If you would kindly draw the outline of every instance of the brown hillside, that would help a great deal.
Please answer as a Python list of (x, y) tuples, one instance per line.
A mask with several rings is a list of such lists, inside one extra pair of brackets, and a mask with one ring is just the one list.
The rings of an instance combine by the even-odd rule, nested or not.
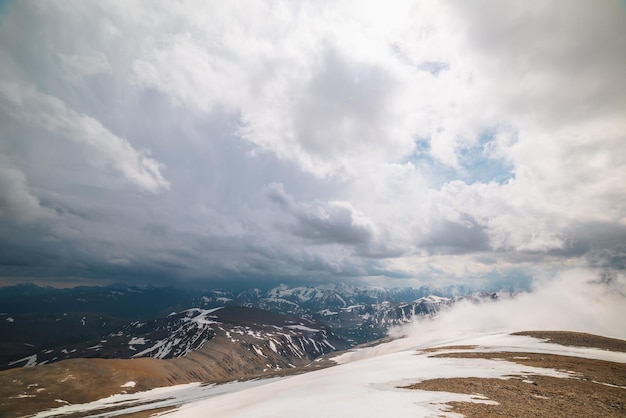
[[(235, 345), (219, 334), (201, 349), (180, 358), (165, 360), (151, 358), (127, 359), (72, 359), (34, 367), (13, 369), (0, 371), (0, 418), (20, 417), (63, 405), (58, 399), (74, 404), (89, 402), (122, 392), (131, 393), (160, 387), (193, 382), (220, 382), (280, 374), (299, 372), (300, 368), (311, 361), (307, 358), (287, 358), (270, 351), (265, 352), (266, 358), (254, 355), (246, 345), (245, 336), (239, 336), (241, 343)], [(137, 382), (134, 388), (121, 388), (128, 381)], [(273, 368), (267, 368), (266, 364), (271, 364)], [(299, 366), (293, 369), (290, 365)]]
[[(485, 353), (469, 351), (464, 352), (432, 354), (437, 357), (472, 358), (480, 358), (504, 360), (535, 367), (550, 368), (570, 373), (572, 378), (566, 379), (544, 376), (511, 376), (507, 379), (462, 378), (440, 379), (432, 379), (405, 387), (411, 389), (483, 395), (490, 400), (496, 401), (498, 405), (462, 402), (450, 402), (451, 411), (462, 414), (467, 417), (586, 417), (626, 417), (626, 364), (584, 358), (546, 354), (510, 352)], [(531, 331), (514, 334), (545, 339), (550, 342), (564, 345), (590, 347), (615, 351), (624, 351), (626, 341), (580, 333), (552, 331)], [(472, 347), (460, 347), (445, 347), (471, 351)], [(429, 350), (435, 353), (445, 348)]]

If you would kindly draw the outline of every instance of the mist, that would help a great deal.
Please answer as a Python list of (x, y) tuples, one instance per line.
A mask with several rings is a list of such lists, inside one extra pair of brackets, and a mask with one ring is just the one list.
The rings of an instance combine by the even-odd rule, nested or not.
[(407, 337), (411, 345), (420, 345), (436, 341), (449, 341), (469, 335), (536, 330), (558, 330), (590, 333), (622, 339), (626, 338), (626, 327), (623, 322), (626, 317), (626, 278), (622, 272), (602, 272), (586, 269), (568, 270), (551, 278), (535, 279), (532, 291), (509, 296), (500, 296), (498, 300), (479, 303), (463, 301), (443, 311), (434, 319), (422, 319), (400, 327), (393, 328), (390, 332), (391, 337)]

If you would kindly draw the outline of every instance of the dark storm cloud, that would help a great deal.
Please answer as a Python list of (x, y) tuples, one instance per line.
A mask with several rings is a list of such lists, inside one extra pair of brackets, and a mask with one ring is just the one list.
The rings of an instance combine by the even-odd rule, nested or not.
[(286, 193), (282, 184), (272, 183), (267, 188), (267, 196), (284, 210), (293, 216), (297, 221), (295, 225), (290, 226), (291, 231), (296, 235), (306, 239), (321, 243), (335, 243), (353, 245), (369, 243), (373, 236), (373, 225), (364, 215), (359, 213), (347, 202), (340, 202), (336, 201), (326, 202), (299, 203)]
[(466, 219), (460, 222), (455, 222), (445, 221), (433, 228), (427, 238), (419, 242), (419, 246), (434, 254), (464, 254), (488, 251), (490, 249), (488, 236), (485, 232), (483, 228), (470, 219)]
[(556, 253), (560, 256), (585, 256), (592, 266), (622, 270), (626, 269), (626, 226), (602, 222), (591, 222), (577, 225), (571, 228), (567, 236), (568, 244), (563, 250)]

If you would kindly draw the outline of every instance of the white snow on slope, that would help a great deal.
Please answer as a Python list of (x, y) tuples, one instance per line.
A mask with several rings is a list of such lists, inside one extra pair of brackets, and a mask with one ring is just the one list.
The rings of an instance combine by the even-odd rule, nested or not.
[[(115, 395), (85, 404), (70, 404), (38, 413), (31, 418), (44, 418), (68, 415), (83, 414), (89, 412), (100, 418), (113, 417), (143, 411), (150, 409), (176, 406), (201, 399), (206, 399), (226, 393), (235, 393), (256, 386), (271, 383), (278, 379), (255, 380), (240, 382), (233, 382), (221, 385), (203, 385), (198, 382), (154, 389), (149, 391), (130, 394), (121, 394)], [(122, 409), (114, 411), (104, 412), (98, 411), (114, 407)]]
[(287, 328), (294, 329), (302, 331), (313, 332), (319, 332), (319, 329), (315, 329), (299, 324), (301, 325), (290, 325), (286, 326)]
[(33, 355), (25, 357), (21, 359), (11, 362), (8, 363), (9, 366), (23, 362), (25, 362), (24, 366), (22, 367), (31, 367), (37, 365), (37, 354), (33, 354)]
[(145, 338), (141, 337), (132, 337), (130, 341), (127, 343), (130, 345), (145, 345), (147, 341), (146, 340)]

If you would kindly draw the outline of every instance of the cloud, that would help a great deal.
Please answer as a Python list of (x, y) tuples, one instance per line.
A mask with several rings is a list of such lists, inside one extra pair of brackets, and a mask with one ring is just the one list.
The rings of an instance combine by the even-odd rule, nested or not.
[(626, 91), (623, 85), (614, 83), (624, 65), (623, 59), (614, 52), (626, 47), (626, 31), (621, 23), (626, 14), (625, 8), (620, 2), (612, 1), (598, 8), (583, 1), (577, 1), (566, 8), (539, 2), (531, 4), (478, 1), (471, 4), (455, 4), (452, 9), (458, 14), (466, 45), (473, 55), (473, 63), (487, 71), (501, 90), (506, 113), (516, 112), (522, 118), (532, 118), (538, 123), (556, 126), (570, 122), (610, 116), (616, 117), (624, 104), (622, 99)]
[(43, 207), (39, 199), (30, 192), (28, 186), (25, 175), (20, 169), (11, 166), (10, 162), (0, 156), (0, 162), (2, 163), (0, 169), (0, 188), (3, 192), (0, 195), (0, 215), (8, 220), (29, 221), (35, 220), (41, 218), (49, 218), (54, 216), (54, 212), (48, 208)]
[(359, 277), (365, 280), (389, 280), (396, 284), (447, 281), (482, 283), (523, 279), (542, 269), (556, 274), (564, 266), (624, 266), (621, 240), (626, 218), (626, 131), (622, 51), (626, 48), (625, 9), (619, 1), (590, 5), (582, 1), (565, 8), (558, 4), (481, 1), (466, 3), (424, 1), (381, 3), (256, 2), (248, 4), (194, 1), (171, 4), (65, 2), (61, 3), (13, 2), (6, 5), (0, 25), (0, 147), (4, 159), (2, 224), (23, 238), (15, 244), (6, 233), (0, 244), (16, 253), (33, 248), (45, 260), (57, 260), (57, 273), (122, 277), (128, 280), (185, 280), (219, 277), (290, 277), (304, 280)]
[(349, 202), (341, 201), (302, 203), (295, 202), (293, 198), (285, 192), (283, 185), (278, 183), (271, 183), (266, 190), (267, 196), (284, 210), (294, 216), (297, 221), (296, 225), (291, 225), (290, 229), (297, 236), (320, 243), (335, 243), (353, 245), (360, 245), (369, 243), (373, 237), (375, 228), (371, 221), (362, 213), (356, 210)]
[[(282, 158), (296, 162), (301, 169), (322, 176), (360, 164), (362, 159), (378, 161), (385, 158), (399, 158), (413, 148), (411, 134), (400, 120), (408, 118), (408, 110), (398, 102), (403, 75), (394, 60), (382, 60), (354, 47), (358, 39), (344, 27), (332, 25), (325, 19), (326, 11), (313, 4), (271, 6), (268, 2), (255, 5), (255, 15), (232, 6), (217, 6), (225, 19), (214, 22), (209, 28), (199, 24), (197, 14), (190, 15), (189, 10), (176, 10), (181, 18), (189, 21), (192, 27), (183, 33), (163, 33), (156, 47), (133, 61), (132, 70), (136, 85), (164, 93), (177, 105), (208, 113), (219, 109), (238, 113), (242, 123), (239, 132), (241, 137)], [(362, 22), (351, 21), (352, 29), (371, 38)], [(260, 25), (261, 21), (273, 21), (273, 25)], [(297, 26), (288, 23), (294, 19), (298, 20)], [(381, 53), (389, 56), (389, 51), (382, 49)], [(346, 19), (340, 12), (337, 19)]]
[(40, 92), (32, 86), (6, 83), (1, 83), (0, 88), (0, 94), (3, 99), (3, 106), (7, 112), (24, 124), (36, 125), (49, 132), (59, 134), (68, 139), (77, 143), (86, 145), (94, 151), (91, 157), (96, 162), (109, 164), (122, 174), (129, 180), (142, 188), (154, 192), (169, 188), (169, 184), (163, 177), (161, 173), (162, 164), (133, 148), (129, 142), (115, 135), (105, 128), (100, 122), (69, 107), (59, 99)]
[[(416, 345), (438, 340), (452, 340), (462, 335), (488, 333), (511, 332), (538, 330), (561, 330), (593, 333), (611, 337), (624, 339), (626, 335), (621, 319), (626, 313), (626, 281), (623, 274), (603, 275), (598, 277), (598, 271), (580, 269), (563, 271), (559, 276), (550, 278), (536, 278), (532, 292), (518, 294), (510, 298), (504, 297), (495, 302), (487, 301), (480, 303), (466, 302), (455, 304), (451, 309), (443, 311), (439, 316), (432, 320), (417, 321), (411, 324), (392, 330), (391, 334), (397, 336), (406, 335)], [(599, 280), (599, 277), (610, 277), (612, 280)]]
[(456, 222), (444, 221), (440, 224), (432, 228), (428, 237), (419, 242), (419, 246), (435, 253), (452, 254), (485, 251), (489, 249), (489, 238), (483, 229), (470, 219), (466, 219), (461, 222)]
[(85, 77), (89, 77), (105, 73), (103, 74), (110, 73), (112, 70), (110, 64), (104, 54), (100, 52), (95, 52), (91, 54), (72, 54), (74, 55), (58, 54), (66, 70), (67, 77), (73, 82), (77, 82)]

